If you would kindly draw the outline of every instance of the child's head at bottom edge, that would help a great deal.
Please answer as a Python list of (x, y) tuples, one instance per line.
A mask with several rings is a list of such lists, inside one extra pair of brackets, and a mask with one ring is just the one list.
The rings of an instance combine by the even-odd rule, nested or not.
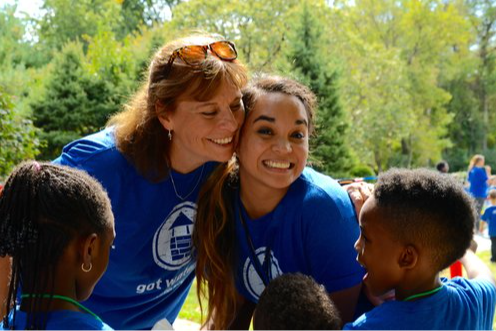
[(272, 280), (261, 295), (255, 311), (253, 322), (254, 330), (303, 329), (321, 330), (326, 329), (341, 329), (341, 319), (336, 308), (323, 285), (318, 285), (312, 277), (298, 273), (292, 274), (288, 274), (284, 274)]
[(432, 283), (441, 271), (463, 256), (470, 244), (473, 236), (473, 226), (476, 215), (473, 201), (464, 190), (461, 184), (451, 177), (424, 169), (409, 170), (405, 169), (392, 169), (380, 175), (372, 196), (365, 203), (361, 211), (359, 219), (361, 234), (355, 245), (358, 255), (357, 259), (367, 271), (364, 281), (373, 295), (381, 295), (393, 289), (406, 289), (414, 282), (418, 285)]

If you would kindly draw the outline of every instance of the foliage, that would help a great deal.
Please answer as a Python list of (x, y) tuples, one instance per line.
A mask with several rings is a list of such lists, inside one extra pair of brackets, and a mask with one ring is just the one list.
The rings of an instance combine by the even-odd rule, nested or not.
[(16, 164), (25, 159), (34, 159), (39, 151), (40, 143), (37, 137), (37, 130), (33, 127), (32, 122), (28, 119), (20, 117), (16, 112), (10, 96), (0, 88), (0, 175), (0, 179), (7, 176)]
[(319, 105), (316, 124), (317, 136), (311, 139), (312, 155), (311, 159), (316, 169), (339, 178), (344, 175), (351, 167), (351, 159), (346, 139), (349, 125), (343, 109), (339, 99), (338, 78), (336, 70), (329, 65), (330, 59), (325, 56), (325, 48), (321, 47), (326, 44), (321, 34), (322, 28), (316, 18), (310, 11), (305, 1), (299, 11), (299, 22), (295, 24), (293, 32), (288, 37), (288, 61), (291, 65), (292, 72), (311, 88), (317, 97)]
[(496, 125), (496, 43), (496, 3), (486, 0), (307, 0), (303, 2), (295, 0), (45, 0), (39, 15), (30, 17), (14, 14), (15, 5), (0, 5), (0, 89), (10, 97), (17, 120), (33, 118), (41, 130), (38, 137), (48, 141), (41, 158), (53, 158), (67, 141), (99, 129), (111, 113), (118, 111), (142, 80), (151, 56), (156, 49), (167, 41), (197, 29), (220, 34), (236, 43), (240, 58), (251, 71), (277, 72), (295, 77), (310, 86), (320, 98), (319, 129), (312, 157), (320, 169), (335, 176), (352, 174), (354, 163), (364, 165), (378, 172), (393, 166), (431, 166), (442, 158), (446, 159), (454, 170), (465, 169), (469, 158), (475, 153), (486, 154), (488, 164), (495, 163), (496, 131), (491, 129)]
[(177, 31), (185, 31), (200, 30), (221, 35), (230, 40), (235, 41), (242, 60), (248, 65), (253, 72), (261, 71), (270, 72), (283, 57), (282, 50), (286, 44), (287, 32), (290, 27), (288, 20), (292, 10), (299, 2), (295, 0), (254, 0), (250, 1), (230, 0), (191, 0), (180, 4), (175, 9), (172, 24)]
[(85, 71), (83, 65), (84, 57), (81, 44), (77, 43), (69, 43), (54, 60), (54, 66), (46, 80), (46, 86), (45, 93), (32, 103), (34, 122), (37, 127), (43, 128), (43, 133), (39, 136), (48, 143), (42, 150), (40, 157), (44, 159), (52, 159), (59, 155), (63, 146), (72, 140), (101, 129), (105, 124), (109, 115), (120, 108), (114, 99), (108, 97), (113, 95), (112, 85), (108, 81), (101, 80)]

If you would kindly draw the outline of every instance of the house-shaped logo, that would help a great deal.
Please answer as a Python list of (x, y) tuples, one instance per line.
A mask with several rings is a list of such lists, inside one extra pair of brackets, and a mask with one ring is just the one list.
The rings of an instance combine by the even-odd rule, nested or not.
[(177, 270), (186, 264), (191, 261), (192, 245), (192, 235), (196, 211), (196, 204), (191, 202), (183, 202), (175, 207), (155, 233), (153, 244), (153, 254), (155, 262), (161, 267), (168, 270)]

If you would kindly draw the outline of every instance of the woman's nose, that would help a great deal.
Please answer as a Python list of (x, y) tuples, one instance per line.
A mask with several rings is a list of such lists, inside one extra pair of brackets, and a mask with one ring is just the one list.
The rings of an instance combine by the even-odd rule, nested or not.
[(223, 129), (230, 132), (235, 132), (239, 127), (241, 123), (238, 121), (232, 111), (229, 108), (223, 111), (222, 111), (220, 116), (221, 116), (219, 125), (221, 129)]
[(292, 150), (291, 144), (287, 139), (281, 138), (279, 139), (277, 139), (273, 146), (273, 150), (278, 153), (283, 154), (290, 153)]

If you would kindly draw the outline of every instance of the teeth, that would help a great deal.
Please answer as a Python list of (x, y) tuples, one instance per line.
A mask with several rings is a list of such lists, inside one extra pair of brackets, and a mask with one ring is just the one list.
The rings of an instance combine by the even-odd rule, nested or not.
[(228, 144), (232, 141), (233, 137), (226, 137), (228, 138), (216, 139), (209, 139), (213, 142), (217, 144), (222, 145)]
[(264, 164), (269, 167), (274, 168), (283, 169), (287, 169), (290, 167), (290, 163), (288, 162), (284, 162), (268, 161), (264, 161)]

